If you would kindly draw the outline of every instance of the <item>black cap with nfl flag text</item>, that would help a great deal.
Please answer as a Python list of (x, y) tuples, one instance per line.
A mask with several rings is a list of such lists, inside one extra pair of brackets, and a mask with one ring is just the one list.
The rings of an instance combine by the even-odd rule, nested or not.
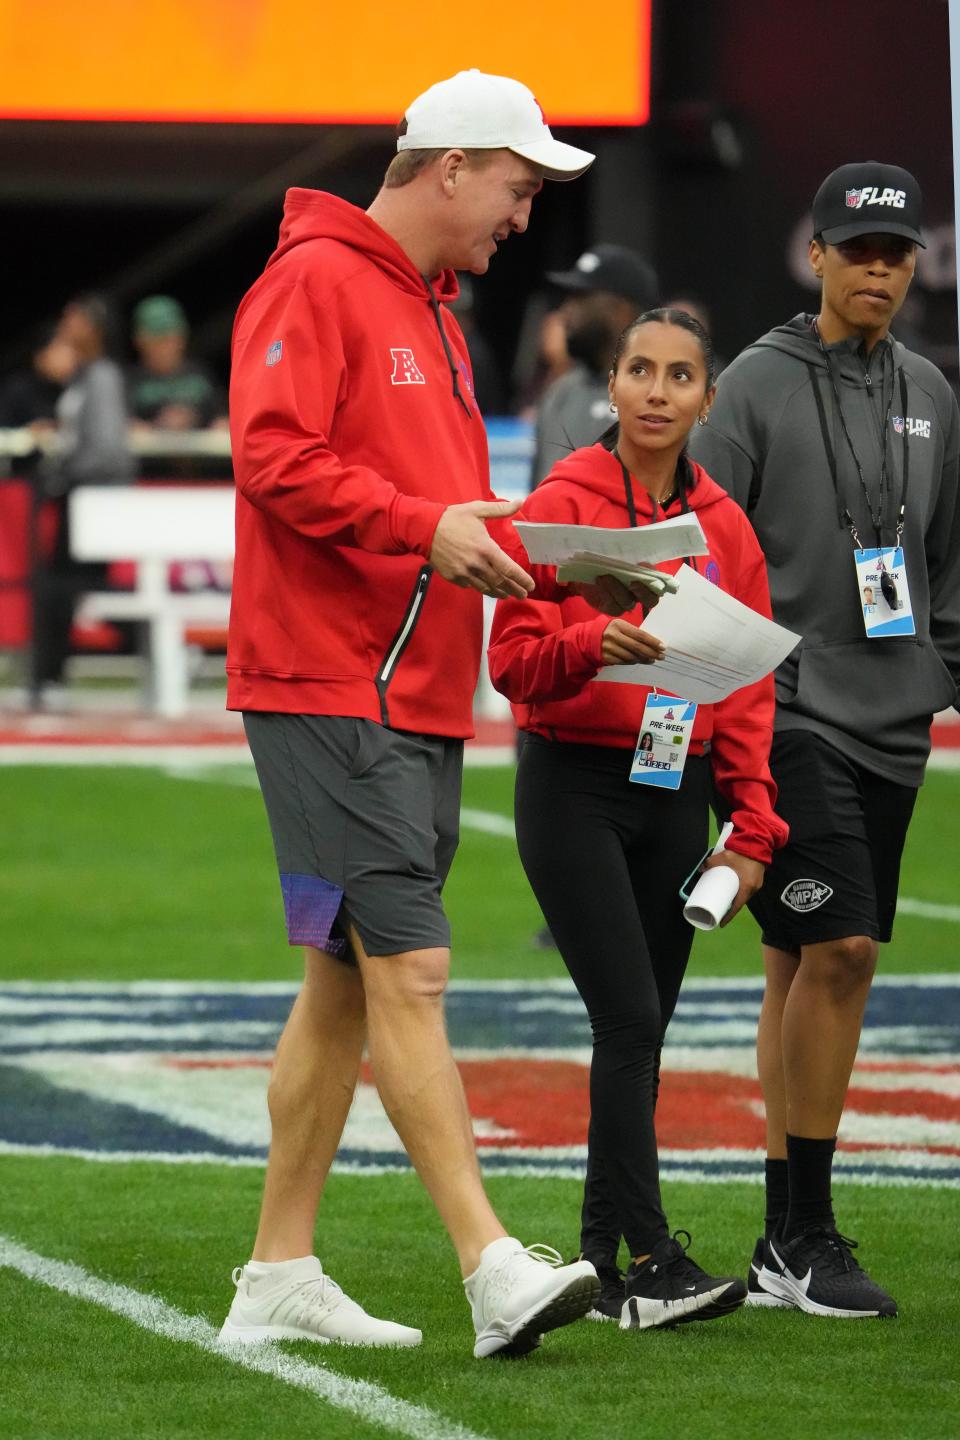
[(405, 113), (406, 129), (397, 141), (397, 151), (435, 149), (508, 149), (542, 168), (546, 179), (571, 180), (584, 173), (596, 158), (593, 154), (554, 139), (534, 94), (519, 81), (470, 69), (435, 84), (411, 102)]
[(892, 234), (902, 236), (924, 246), (921, 233), (922, 211), (922, 193), (916, 179), (902, 168), (871, 161), (847, 164), (833, 171), (822, 183), (814, 199), (812, 210), (813, 229), (827, 244), (838, 244), (864, 234)]

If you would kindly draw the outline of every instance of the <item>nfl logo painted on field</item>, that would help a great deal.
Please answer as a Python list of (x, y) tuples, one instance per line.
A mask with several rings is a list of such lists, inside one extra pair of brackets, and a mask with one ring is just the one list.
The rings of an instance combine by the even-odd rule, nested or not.
[[(90, 1158), (263, 1165), (270, 1137), (266, 1093), (274, 1046), (294, 1000), (295, 987), (283, 984), (233, 985), (162, 982), (134, 985), (42, 985), (0, 982), (0, 1154), (78, 1154)], [(461, 982), (448, 992), (447, 1023), (458, 1057), (483, 1168), (489, 1173), (583, 1178), (589, 1117), (590, 1034), (580, 999), (568, 982)], [(881, 977), (874, 984), (840, 1133), (834, 1179), (871, 1183), (960, 1185), (960, 987), (955, 976)], [(759, 979), (692, 980), (684, 987), (667, 1039), (657, 1121), (663, 1176), (692, 1180), (763, 1180), (764, 1123), (754, 1050), (761, 986)], [(374, 1175), (409, 1165), (365, 1066), (338, 1157), (338, 1169)]]

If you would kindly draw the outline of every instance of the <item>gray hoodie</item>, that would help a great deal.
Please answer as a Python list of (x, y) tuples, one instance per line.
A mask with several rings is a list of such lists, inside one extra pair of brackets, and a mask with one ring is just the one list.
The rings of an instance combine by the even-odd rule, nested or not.
[[(846, 427), (861, 462), (874, 516), (878, 513), (882, 447), (886, 444), (888, 493), (884, 505), (882, 544), (894, 544), (907, 454), (909, 475), (902, 541), (917, 635), (867, 639), (853, 558), (854, 542), (838, 511), (848, 506), (864, 548), (878, 545), (877, 535), (837, 409), (833, 385), (809, 315), (801, 314), (748, 347), (723, 373), (708, 423), (691, 437), (691, 455), (747, 511), (767, 559), (774, 618), (804, 636), (801, 644), (776, 671), (776, 730), (814, 730), (868, 770), (910, 787), (922, 783), (932, 714), (957, 703), (960, 680), (960, 415), (952, 390), (934, 365), (889, 337), (868, 356), (858, 338), (828, 346)], [(841, 501), (838, 505), (813, 388), (815, 375), (836, 460)]]

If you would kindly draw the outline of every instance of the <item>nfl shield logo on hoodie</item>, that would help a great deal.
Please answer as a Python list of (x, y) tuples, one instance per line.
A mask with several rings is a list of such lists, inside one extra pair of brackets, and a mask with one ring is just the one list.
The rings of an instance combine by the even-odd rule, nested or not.
[(426, 384), (425, 376), (419, 368), (415, 360), (412, 349), (408, 348), (391, 348), (390, 352), (393, 360), (393, 368), (390, 382), (394, 385), (417, 384)]
[(272, 367), (279, 363), (282, 357), (282, 340), (275, 340), (268, 348), (265, 359), (265, 363), (267, 367)]

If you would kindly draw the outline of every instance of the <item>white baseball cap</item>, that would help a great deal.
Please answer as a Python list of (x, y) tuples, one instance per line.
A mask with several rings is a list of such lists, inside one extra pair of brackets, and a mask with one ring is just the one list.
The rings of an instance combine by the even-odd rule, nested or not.
[(554, 139), (532, 91), (516, 80), (471, 69), (435, 84), (409, 104), (405, 114), (408, 129), (397, 141), (397, 151), (432, 149), (498, 149), (505, 148), (541, 167), (547, 179), (571, 180), (584, 173), (594, 161), (594, 154)]

